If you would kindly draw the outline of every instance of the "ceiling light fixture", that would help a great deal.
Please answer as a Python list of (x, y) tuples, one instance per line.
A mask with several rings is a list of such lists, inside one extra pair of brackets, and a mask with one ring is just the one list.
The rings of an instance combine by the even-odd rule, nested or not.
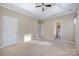
[[(52, 7), (52, 4), (51, 3), (47, 4), (49, 3), (36, 3), (36, 7), (35, 5), (36, 8), (41, 7), (43, 12), (44, 11), (46, 11), (44, 10), (48, 7)], [(53, 4), (55, 5), (54, 2)], [(38, 5), (39, 4), (41, 5)]]

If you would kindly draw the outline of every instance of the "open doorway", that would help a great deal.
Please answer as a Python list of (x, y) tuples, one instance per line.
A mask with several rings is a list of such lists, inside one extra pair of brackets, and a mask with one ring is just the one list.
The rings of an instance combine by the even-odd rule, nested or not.
[(55, 39), (60, 39), (60, 32), (61, 26), (61, 22), (58, 18), (55, 22), (54, 27), (54, 35)]

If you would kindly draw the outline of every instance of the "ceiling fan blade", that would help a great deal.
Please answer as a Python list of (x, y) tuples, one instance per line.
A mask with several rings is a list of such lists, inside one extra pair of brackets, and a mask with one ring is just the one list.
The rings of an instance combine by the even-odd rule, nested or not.
[(35, 6), (38, 7), (42, 7), (40, 6)]
[(45, 5), (45, 7), (51, 7), (53, 5)]

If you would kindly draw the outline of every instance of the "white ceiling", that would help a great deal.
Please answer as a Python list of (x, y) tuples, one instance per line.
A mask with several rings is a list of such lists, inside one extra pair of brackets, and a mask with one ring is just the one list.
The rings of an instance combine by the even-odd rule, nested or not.
[[(34, 3), (4, 3), (0, 4), (0, 5), (8, 8), (16, 11), (30, 16), (40, 19), (44, 19), (48, 17), (52, 17), (50, 16), (54, 17), (53, 16), (65, 14), (74, 12), (78, 4), (76, 3), (55, 3), (57, 4), (53, 6), (49, 8), (48, 8), (44, 11), (41, 10), (41, 8), (36, 8), (35, 6), (37, 5)], [(52, 4), (52, 3), (51, 2), (51, 4)]]

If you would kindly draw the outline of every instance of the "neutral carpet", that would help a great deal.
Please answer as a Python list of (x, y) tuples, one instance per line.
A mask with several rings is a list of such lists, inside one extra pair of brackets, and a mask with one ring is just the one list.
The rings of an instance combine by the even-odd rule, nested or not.
[(0, 55), (3, 56), (78, 56), (78, 54), (75, 44), (71, 44), (67, 43), (69, 44), (63, 43), (60, 41), (54, 41), (50, 42), (42, 41), (34, 40), (29, 42), (23, 43), (19, 43), (12, 46), (7, 47), (3, 48), (0, 48)]

